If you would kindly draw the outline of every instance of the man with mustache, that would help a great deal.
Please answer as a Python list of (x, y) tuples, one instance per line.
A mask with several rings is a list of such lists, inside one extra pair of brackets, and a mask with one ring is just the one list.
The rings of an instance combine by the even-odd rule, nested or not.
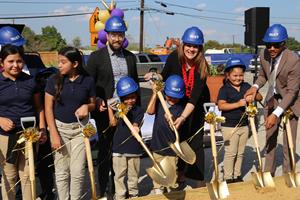
[[(125, 39), (125, 32), (127, 29), (124, 20), (118, 16), (113, 16), (106, 21), (105, 30), (107, 33), (107, 37), (108, 45), (95, 51), (90, 55), (87, 63), (86, 70), (90, 75), (94, 77), (96, 84), (97, 104), (97, 108), (92, 117), (95, 118), (99, 136), (98, 168), (98, 177), (99, 181), (100, 197), (104, 197), (104, 196), (109, 178), (109, 171), (113, 172), (111, 162), (112, 154), (112, 148), (113, 130), (109, 126), (109, 121), (107, 109), (107, 100), (117, 96), (115, 88), (119, 79), (125, 76), (128, 76), (134, 79), (136, 83), (138, 83), (138, 79), (136, 63), (136, 58), (131, 52), (123, 48), (122, 46)], [(112, 188), (112, 193), (114, 193), (114, 185)], [(138, 98), (138, 103), (140, 103), (140, 98)], [(113, 176), (111, 181), (113, 185)]]

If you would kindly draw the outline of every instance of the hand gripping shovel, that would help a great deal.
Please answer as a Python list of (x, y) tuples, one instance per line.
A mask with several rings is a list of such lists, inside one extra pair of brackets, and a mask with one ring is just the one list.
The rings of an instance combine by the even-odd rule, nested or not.
[(224, 118), (217, 118), (216, 114), (213, 112), (208, 112), (205, 117), (205, 121), (210, 125), (210, 129), (211, 139), (210, 137), (213, 159), (215, 172), (215, 176), (214, 179), (211, 183), (207, 183), (207, 188), (211, 199), (223, 199), (228, 197), (229, 196), (229, 192), (228, 187), (226, 181), (219, 181), (219, 173), (217, 157), (217, 153), (215, 137), (215, 127), (216, 123), (220, 121), (224, 121)]
[(254, 142), (258, 160), (258, 172), (251, 172), (252, 177), (254, 185), (259, 188), (268, 187), (275, 187), (275, 184), (272, 177), (270, 172), (262, 172), (262, 161), (260, 153), (260, 149), (258, 143), (257, 133), (255, 124), (254, 119), (254, 118), (257, 113), (258, 112), (256, 107), (251, 103), (247, 106), (246, 111), (246, 113), (250, 122), (251, 132), (252, 130), (252, 135)]
[(90, 122), (90, 112), (88, 116), (88, 117), (84, 118), (86, 119), (80, 120), (77, 116), (77, 120), (80, 125), (82, 128), (84, 139), (87, 160), (89, 173), (91, 186), (92, 196), (92, 200), (97, 200), (95, 183), (94, 170), (93, 166), (92, 155), (91, 151), (90, 142), (89, 138), (95, 134), (96, 134), (96, 130)]
[(21, 125), (23, 129), (23, 133), (18, 141), (18, 143), (22, 143), (22, 142), (26, 141), (26, 144), (28, 152), (29, 169), (29, 173), (31, 186), (31, 190), (32, 200), (36, 200), (36, 191), (35, 172), (34, 157), (33, 148), (33, 144), (31, 143), (38, 141), (39, 137), (39, 135), (38, 131), (35, 127), (36, 123), (36, 119), (33, 115), (32, 117), (23, 117), (19, 120), (21, 120)]
[(148, 148), (142, 140), (141, 136), (139, 134), (134, 128), (132, 124), (128, 119), (126, 115), (128, 111), (128, 110), (125, 105), (121, 103), (117, 107), (118, 116), (121, 117), (130, 130), (132, 134), (141, 145), (146, 152), (153, 163), (153, 167), (146, 169), (146, 171), (151, 178), (157, 183), (163, 186), (168, 187), (175, 187), (176, 181), (176, 169), (170, 165), (168, 164), (166, 159), (164, 159), (158, 163), (157, 162)]
[(179, 143), (179, 134), (174, 124), (174, 122), (172, 118), (172, 115), (160, 90), (159, 92), (158, 90), (157, 94), (160, 101), (164, 110), (167, 115), (173, 130), (176, 138), (175, 142), (170, 144), (171, 149), (175, 152), (177, 156), (178, 156), (187, 163), (190, 164), (194, 164), (196, 160), (196, 154), (186, 141)]
[(285, 125), (286, 129), (287, 138), (288, 142), (288, 146), (290, 151), (291, 161), (292, 167), (292, 171), (284, 175), (284, 178), (286, 183), (288, 187), (299, 187), (300, 185), (300, 173), (296, 173), (296, 166), (294, 154), (294, 148), (291, 131), (290, 122), (290, 117), (292, 116), (292, 112), (289, 108), (289, 110), (285, 112), (284, 118), (283, 121)]

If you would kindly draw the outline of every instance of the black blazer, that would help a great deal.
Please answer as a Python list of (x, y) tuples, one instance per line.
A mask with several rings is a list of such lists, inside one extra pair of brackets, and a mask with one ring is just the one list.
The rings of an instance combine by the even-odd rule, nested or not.
[[(113, 72), (110, 59), (109, 54), (107, 47), (105, 47), (100, 49), (93, 52), (89, 57), (87, 64), (85, 68), (88, 73), (92, 76), (94, 77), (96, 85), (96, 91), (97, 97), (99, 97), (106, 100), (112, 97), (115, 89), (114, 86), (114, 81)], [(123, 49), (123, 53), (126, 60), (128, 73), (128, 76), (132, 77), (136, 82), (136, 83), (140, 83), (138, 81), (137, 69), (136, 64), (136, 59), (133, 53), (125, 49)]]

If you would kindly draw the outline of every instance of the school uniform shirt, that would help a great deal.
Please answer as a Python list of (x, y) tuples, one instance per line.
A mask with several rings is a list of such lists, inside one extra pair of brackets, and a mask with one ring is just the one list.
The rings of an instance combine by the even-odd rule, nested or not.
[[(113, 145), (112, 149), (113, 155), (118, 155), (118, 154), (126, 156), (129, 156), (142, 155), (143, 151), (143, 150), (139, 142), (132, 135), (129, 129), (125, 123), (122, 119), (119, 119), (118, 122), (116, 130), (114, 134), (113, 141)], [(140, 125), (143, 119), (144, 113), (141, 107), (140, 107), (136, 105), (130, 109), (126, 116), (132, 124), (136, 123), (136, 124)]]
[[(244, 98), (244, 95), (246, 92), (251, 86), (249, 83), (245, 82), (242, 83), (240, 87), (240, 91), (236, 90), (231, 84), (228, 80), (220, 89), (218, 96), (218, 100), (224, 100), (228, 103), (234, 103)], [(247, 115), (244, 115), (243, 119), (241, 119), (245, 111), (245, 107), (240, 107), (235, 109), (227, 111), (222, 111), (222, 116), (226, 117), (225, 118), (225, 123), (222, 124), (222, 126), (230, 127), (234, 127), (238, 124), (240, 124), (240, 126), (244, 126), (248, 125)]]
[[(73, 81), (66, 77), (63, 78), (63, 85), (59, 100), (55, 101), (54, 106), (54, 118), (64, 123), (70, 123), (77, 122), (77, 119), (75, 115), (75, 111), (83, 104), (88, 104), (90, 98), (96, 96), (95, 86), (93, 78), (89, 76), (85, 75), (80, 75)], [(47, 81), (45, 92), (53, 96), (55, 95), (55, 75), (52, 75)]]
[[(169, 144), (175, 142), (175, 134), (171, 129), (165, 117), (165, 113), (162, 106), (160, 102), (158, 102), (156, 106), (156, 113), (153, 128), (153, 133), (151, 143), (151, 149), (156, 153), (165, 156), (177, 156), (171, 148), (169, 148)], [(177, 104), (170, 106), (169, 109), (171, 113), (175, 119), (180, 116), (184, 108), (181, 104)], [(179, 135), (181, 135), (180, 132)]]
[[(35, 80), (33, 77), (22, 72), (21, 72), (15, 81), (8, 78), (4, 77), (2, 73), (0, 75), (0, 116), (11, 119), (15, 125), (15, 130), (10, 131), (10, 134), (15, 132), (21, 130), (21, 125), (20, 118), (24, 117), (35, 116), (34, 95), (40, 91)], [(4, 130), (0, 129), (0, 134), (7, 135)]]

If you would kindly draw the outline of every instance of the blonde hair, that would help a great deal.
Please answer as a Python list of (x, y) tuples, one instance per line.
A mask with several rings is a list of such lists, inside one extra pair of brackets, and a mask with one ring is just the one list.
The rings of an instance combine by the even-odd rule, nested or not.
[[(204, 56), (204, 49), (202, 45), (199, 45), (198, 48), (199, 51), (195, 58), (193, 59), (193, 63), (194, 63), (196, 67), (195, 69), (200, 75), (200, 79), (203, 80), (207, 77), (209, 73), (208, 64)], [(178, 54), (179, 60), (181, 65), (185, 63), (186, 61), (186, 57), (185, 57), (183, 49), (185, 44), (183, 43), (182, 42), (178, 48)]]

